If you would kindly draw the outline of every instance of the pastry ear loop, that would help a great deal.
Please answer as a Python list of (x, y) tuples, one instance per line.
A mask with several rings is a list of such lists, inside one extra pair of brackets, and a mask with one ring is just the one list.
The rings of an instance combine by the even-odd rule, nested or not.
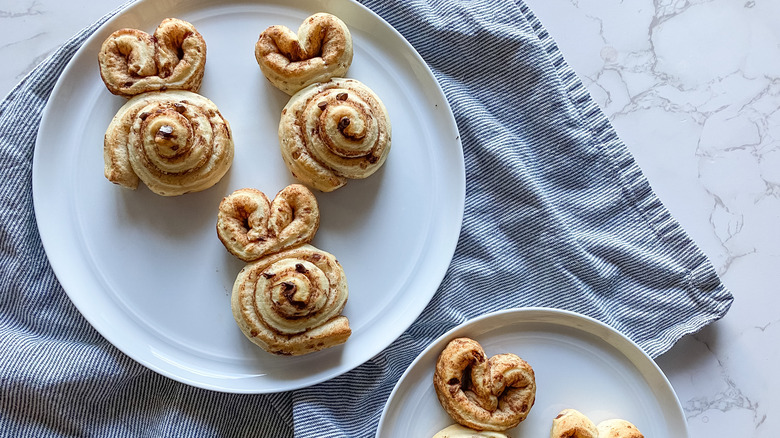
[(184, 90), (198, 93), (204, 76), (207, 50), (205, 40), (191, 23), (175, 18), (167, 18), (161, 22), (152, 36), (138, 29), (121, 29), (111, 34), (102, 44), (98, 59), (101, 77), (107, 88), (111, 93), (128, 98), (150, 91)]

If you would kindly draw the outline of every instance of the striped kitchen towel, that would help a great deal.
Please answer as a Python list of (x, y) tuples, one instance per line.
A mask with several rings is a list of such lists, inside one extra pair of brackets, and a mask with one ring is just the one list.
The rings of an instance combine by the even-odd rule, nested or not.
[(352, 372), (313, 387), (281, 394), (257, 395), (223, 394), (191, 387), (161, 376), (137, 364), (104, 340), (79, 314), (58, 283), (48, 263), (36, 227), (32, 202), (31, 171), (35, 138), (42, 111), (58, 77), (81, 43), (112, 14), (73, 37), (22, 81), (0, 104), (0, 162), (2, 166), (0, 245), (0, 436), (307, 436), (373, 437), (383, 406), (395, 382), (420, 351), (445, 331), (475, 316), (509, 307), (542, 306), (562, 308), (592, 316), (620, 330), (654, 357), (669, 349), (678, 339), (725, 315), (733, 299), (709, 262), (656, 197), (631, 155), (562, 56), (552, 39), (522, 0), (361, 0), (405, 36), (429, 64), (449, 100), (459, 127), (466, 162), (467, 192), (463, 226), (455, 256), (436, 295), (412, 327), (384, 351)]

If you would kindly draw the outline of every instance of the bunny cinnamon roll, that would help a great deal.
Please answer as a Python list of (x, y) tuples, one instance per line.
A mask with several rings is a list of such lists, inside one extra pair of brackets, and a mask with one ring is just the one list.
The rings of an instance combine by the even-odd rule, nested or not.
[(325, 13), (319, 13), (306, 18), (296, 33), (281, 25), (271, 26), (261, 33), (255, 47), (255, 56), (261, 70), (268, 80), (276, 87), (290, 95), (313, 83), (324, 82), (331, 78), (344, 76), (351, 64), (353, 56), (352, 37), (347, 27), (338, 17)]
[(111, 34), (103, 43), (98, 58), (101, 76), (110, 92), (128, 98), (148, 91), (186, 90), (195, 92), (199, 91), (205, 69), (206, 57), (206, 44), (202, 36), (191, 23), (175, 18), (169, 18), (162, 21), (152, 36), (138, 29), (121, 29)]
[(385, 162), (391, 146), (391, 124), (384, 104), (372, 90), (357, 80), (337, 78), (324, 83), (312, 85), (295, 94), (283, 109), (278, 133), (282, 158), (294, 177), (313, 188), (326, 192), (334, 191), (346, 184), (348, 179), (366, 178), (378, 170)]
[(635, 425), (626, 420), (616, 418), (603, 421), (596, 425), (584, 414), (574, 409), (569, 408), (561, 411), (553, 420), (550, 434), (550, 438), (644, 438), (644, 435), (639, 431)]
[(208, 99), (197, 94), (186, 91), (148, 92), (130, 99), (117, 113), (109, 125), (104, 138), (104, 172), (107, 179), (126, 188), (135, 189), (140, 179), (151, 191), (164, 196), (171, 196), (204, 190), (216, 184), (230, 168), (233, 159), (234, 149), (230, 126), (220, 113), (216, 105)]
[(307, 244), (267, 256), (246, 266), (239, 274), (234, 284), (231, 303), (234, 317), (241, 330), (248, 339), (268, 352), (281, 355), (300, 355), (320, 350), (344, 343), (351, 334), (348, 319), (340, 314), (346, 304), (348, 293), (346, 278), (343, 269), (333, 255)]
[(242, 260), (249, 262), (284, 249), (308, 243), (312, 240), (319, 226), (319, 211), (316, 199), (309, 189), (299, 184), (293, 184), (281, 190), (271, 202), (263, 192), (250, 188), (241, 189), (224, 198), (219, 206), (217, 226), (218, 237), (229, 252)]
[(470, 338), (458, 338), (451, 341), (441, 353), (437, 361), (434, 374), (434, 386), (441, 405), (454, 421), (462, 425), (476, 430), (503, 431), (516, 426), (526, 418), (535, 401), (536, 387), (534, 371), (526, 361), (511, 353), (499, 354), (488, 358), (479, 343)]

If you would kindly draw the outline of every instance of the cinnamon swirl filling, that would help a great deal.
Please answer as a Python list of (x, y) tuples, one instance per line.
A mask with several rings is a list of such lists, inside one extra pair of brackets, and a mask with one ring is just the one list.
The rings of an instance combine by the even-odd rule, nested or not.
[(337, 78), (324, 83), (311, 85), (293, 96), (283, 110), (278, 132), (283, 160), (293, 175), (302, 182), (316, 189), (327, 192), (332, 191), (345, 185), (348, 179), (360, 179), (369, 177), (384, 164), (391, 147), (391, 126), (387, 111), (380, 98), (369, 88), (357, 80)]

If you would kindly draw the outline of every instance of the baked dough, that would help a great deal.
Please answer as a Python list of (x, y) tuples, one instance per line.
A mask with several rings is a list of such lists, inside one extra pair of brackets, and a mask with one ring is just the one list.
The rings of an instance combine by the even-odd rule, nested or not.
[(507, 435), (499, 432), (487, 431), (478, 431), (461, 426), (462, 425), (455, 424), (443, 429), (435, 434), (432, 438), (508, 438)]
[(550, 438), (644, 438), (643, 434), (631, 423), (622, 419), (611, 419), (603, 421), (596, 425), (584, 414), (574, 409), (563, 409), (553, 421), (550, 434)]
[(438, 358), (434, 374), (434, 386), (441, 405), (454, 421), (474, 430), (503, 431), (516, 426), (526, 418), (535, 401), (536, 385), (533, 369), (525, 360), (511, 353), (499, 354), (488, 358), (478, 341), (467, 338), (456, 338), (449, 342)]
[(639, 431), (635, 425), (623, 419), (612, 419), (603, 421), (596, 426), (599, 434), (597, 438), (644, 438), (644, 435)]
[(148, 91), (185, 90), (195, 92), (199, 91), (204, 73), (206, 60), (206, 44), (204, 39), (191, 23), (175, 18), (167, 18), (161, 22), (152, 36), (138, 29), (125, 28), (112, 33), (102, 44), (98, 57), (101, 77), (110, 92), (128, 98)]
[(271, 202), (263, 192), (252, 188), (239, 189), (223, 199), (219, 206), (217, 228), (219, 238), (228, 251), (240, 259), (248, 262), (288, 248), (308, 243), (312, 240), (319, 226), (319, 212), (317, 200), (308, 188), (299, 184), (293, 184), (281, 190)]
[(313, 83), (324, 82), (331, 78), (344, 76), (352, 62), (353, 52), (351, 35), (346, 25), (336, 16), (325, 13), (317, 13), (305, 19), (299, 28), (297, 34), (282, 25), (271, 26), (261, 33), (255, 47), (255, 56), (261, 70), (268, 80), (276, 87), (290, 95)]
[(550, 434), (550, 438), (598, 438), (598, 432), (594, 423), (586, 416), (580, 412), (574, 409), (563, 409), (553, 420)]
[(331, 347), (345, 342), (351, 333), (348, 319), (340, 314), (346, 303), (348, 295), (347, 281), (343, 269), (333, 255), (307, 244), (299, 247), (270, 255), (248, 265), (241, 270), (234, 284), (231, 303), (234, 317), (243, 334), (254, 343), (271, 353), (282, 355), (300, 355)]
[(109, 125), (104, 138), (104, 173), (108, 180), (126, 188), (135, 189), (141, 180), (154, 192), (165, 197), (204, 190), (216, 184), (230, 168), (233, 159), (234, 149), (230, 126), (220, 113), (216, 105), (207, 98), (188, 91), (146, 92), (133, 98), (121, 107)]
[(384, 104), (372, 90), (355, 79), (334, 78), (327, 82), (312, 85), (296, 93), (283, 109), (278, 132), (282, 157), (289, 170), (300, 181), (316, 189), (327, 192), (340, 188), (350, 179), (366, 178), (378, 170), (385, 162), (391, 146), (391, 124)]

